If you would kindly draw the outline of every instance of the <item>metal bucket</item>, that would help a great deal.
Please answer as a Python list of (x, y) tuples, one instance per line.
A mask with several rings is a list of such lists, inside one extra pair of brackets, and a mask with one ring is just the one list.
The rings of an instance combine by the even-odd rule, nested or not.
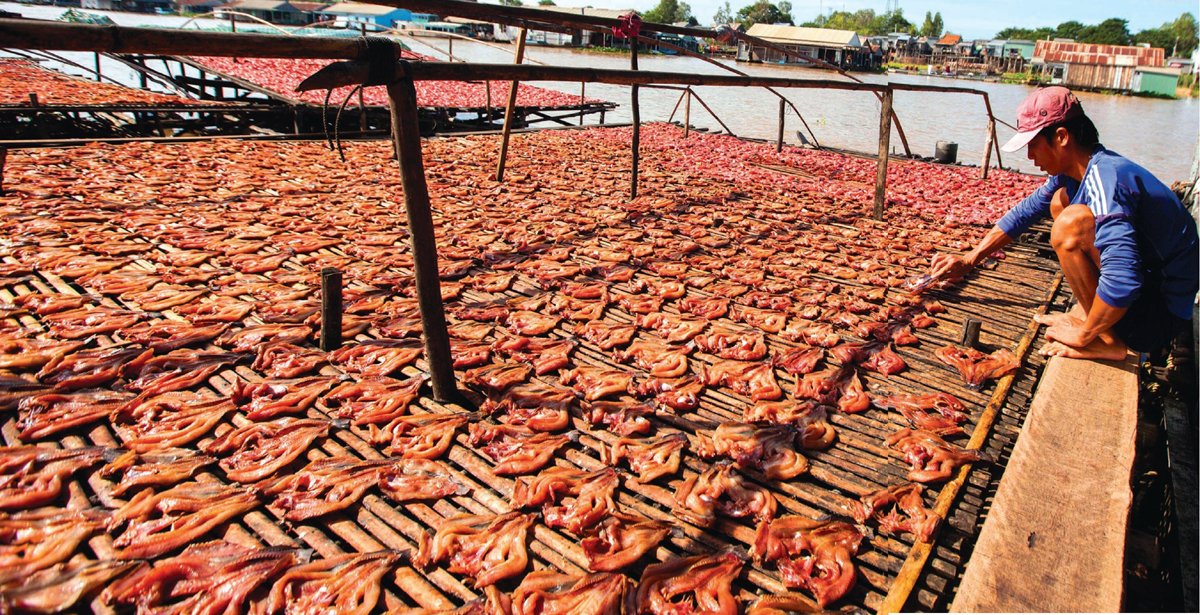
[(943, 141), (938, 141), (935, 148), (934, 161), (938, 163), (947, 164), (952, 164), (956, 162), (957, 156), (958, 144), (953, 142)]

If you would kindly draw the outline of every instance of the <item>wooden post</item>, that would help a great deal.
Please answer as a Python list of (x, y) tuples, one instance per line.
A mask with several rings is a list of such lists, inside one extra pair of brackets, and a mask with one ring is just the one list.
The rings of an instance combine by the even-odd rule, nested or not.
[[(237, 33), (236, 20), (234, 15), (231, 12), (229, 16), (230, 19), (231, 33)], [(238, 59), (236, 56), (232, 58), (232, 63), (238, 63)]]
[(93, 52), (96, 77), (97, 82), (102, 82), (101, 61), (99, 52)]
[(1000, 145), (996, 137), (995, 128), (996, 121), (990, 103), (990, 98), (985, 91), (982, 95), (989, 121), (989, 132), (988, 141), (994, 149), (996, 155), (997, 167), (1003, 169), (1001, 154)]
[[(365, 133), (367, 129), (367, 122), (365, 101), (363, 88), (359, 88), (357, 95), (359, 107), (359, 123), (360, 133)], [(366, 22), (360, 22), (360, 35), (365, 38), (367, 36), (366, 31)]]
[(1001, 147), (996, 137), (994, 118), (990, 123), (991, 142), (992, 142), (996, 156), (997, 168), (1003, 170), (1003, 166), (1001, 156)]
[(692, 91), (689, 96), (696, 98), (695, 99), (718, 123), (730, 136), (736, 136), (733, 132), (715, 113), (703, 100), (699, 95)]
[(687, 88), (684, 88), (681, 94), (673, 108), (671, 113), (666, 123), (672, 123), (675, 115), (687, 94)]
[(331, 267), (321, 269), (321, 324), (319, 344), (322, 350), (328, 352), (341, 347), (342, 343), (342, 274), (337, 268)]
[(3, 184), (3, 180), (4, 170), (6, 162), (7, 156), (7, 148), (0, 147), (0, 195), (4, 194)]
[(448, 37), (448, 51), (447, 53), (448, 57), (448, 61), (455, 61), (453, 50), (453, 41), (454, 41), (453, 37)]
[(581, 82), (580, 99), (580, 107), (579, 126), (584, 126), (584, 116), (583, 109), (586, 102), (586, 98), (585, 94), (586, 88), (586, 82)]
[(691, 89), (687, 88), (684, 93), (684, 138), (688, 137), (690, 133), (690, 113)]
[(398, 156), (412, 251), (414, 275), (434, 398), (439, 401), (456, 401), (459, 396), (456, 386), (438, 273), (437, 252), (429, 195), (423, 165), (418, 119), (416, 92), (411, 78), (403, 78), (388, 85), (393, 140)]
[(995, 121), (989, 118), (988, 127), (985, 144), (985, 150), (982, 163), (981, 178), (985, 180), (987, 179), (989, 170), (991, 155), (993, 144), (993, 138), (995, 127)]
[[(632, 155), (632, 162), (630, 184), (630, 199), (637, 199), (638, 189), (639, 161), (640, 127), (639, 85), (631, 85), (632, 135), (631, 143)], [(638, 48), (639, 44), (636, 37), (630, 39), (631, 45), (631, 70), (638, 71)]]
[(782, 152), (784, 138), (785, 124), (785, 113), (786, 107), (785, 100), (781, 98), (779, 101), (778, 128), (776, 149), (777, 153)]
[[(500, 153), (495, 176), (496, 181), (503, 181), (504, 172), (517, 96), (519, 81), (513, 80), (511, 85), (505, 113), (502, 132)], [(524, 56), (527, 32), (525, 28), (520, 28), (518, 35), (518, 39), (514, 62), (516, 64), (522, 64)]]
[(889, 155), (893, 95), (893, 91), (889, 88), (883, 94), (880, 124), (879, 145), (879, 154), (873, 216), (875, 220), (882, 220), (886, 196), (887, 170)]
[(485, 80), (484, 85), (484, 96), (486, 97), (486, 101), (484, 102), (485, 110), (487, 114), (487, 126), (490, 130), (492, 126), (492, 82), (489, 80)]

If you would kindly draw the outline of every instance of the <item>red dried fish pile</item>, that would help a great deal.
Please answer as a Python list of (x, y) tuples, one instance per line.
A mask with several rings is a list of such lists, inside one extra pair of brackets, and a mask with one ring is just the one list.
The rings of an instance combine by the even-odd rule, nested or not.
[[(324, 91), (296, 92), (296, 86), (303, 80), (326, 66), (328, 62), (309, 59), (269, 58), (234, 58), (200, 56), (191, 58), (197, 63), (213, 70), (251, 82), (289, 97), (319, 105), (324, 103), (325, 95)], [(468, 82), (419, 81), (415, 83), (418, 105), (422, 107), (485, 108), (489, 88), (493, 107), (499, 107), (508, 99), (510, 83), (502, 81)], [(517, 107), (566, 107), (579, 105), (579, 96), (520, 83), (518, 87)], [(383, 87), (370, 87), (363, 90), (364, 103), (371, 106), (387, 106), (389, 101)], [(339, 103), (348, 98), (347, 106), (354, 107), (358, 105), (357, 97), (349, 97), (352, 87), (334, 89), (330, 99)], [(409, 51), (404, 51), (405, 57), (426, 59)], [(587, 102), (601, 102), (589, 98)]]
[(46, 69), (29, 60), (2, 57), (0, 61), (0, 106), (20, 106), (27, 107), (31, 105), (31, 94), (36, 95), (38, 106), (79, 106), (130, 105), (164, 107), (174, 107), (192, 105), (214, 106), (223, 104), (133, 89), (110, 83), (100, 83)]
[[(1009, 188), (978, 202), (980, 183), (916, 163), (900, 164), (886, 223), (870, 221), (867, 166), (830, 152), (774, 152), (772, 147), (651, 124), (643, 127), (643, 197), (626, 200), (627, 129), (515, 134), (506, 182), (488, 179), (495, 138), (470, 136), (424, 142), (446, 318), (458, 380), (475, 409), (450, 407), (431, 398), (406, 214), (396, 199), (402, 188), (386, 143), (348, 143), (345, 162), (316, 143), (210, 141), (203, 144), (92, 146), (10, 151), (0, 203), (0, 285), (16, 299), (0, 308), (0, 407), (16, 410), (7, 432), (46, 448), (13, 448), (3, 465), (5, 516), (29, 537), (9, 563), (36, 579), (3, 592), (30, 603), (56, 590), (68, 602), (104, 588), (116, 608), (238, 611), (447, 609), (462, 603), (462, 583), (490, 588), (463, 609), (610, 611), (625, 603), (658, 613), (695, 607), (732, 612), (765, 575), (830, 606), (854, 586), (856, 565), (871, 567), (867, 585), (880, 587), (898, 564), (895, 544), (928, 537), (935, 524), (914, 487), (868, 493), (889, 480), (869, 474), (887, 462), (885, 444), (901, 449), (914, 481), (940, 481), (975, 456), (939, 439), (961, 432), (979, 397), (970, 391), (914, 395), (912, 382), (937, 378), (943, 305), (904, 286), (927, 269), (932, 252), (971, 245), (985, 230), (962, 222), (967, 204), (990, 220)], [(136, 570), (81, 563), (82, 542), (101, 530), (86, 512), (68, 533), (50, 511), (29, 512), (30, 506), (77, 506), (81, 493), (118, 509), (106, 526), (119, 556), (146, 559)], [(344, 274), (344, 346), (327, 354), (317, 348), (320, 271), (334, 266)], [(865, 559), (854, 555), (860, 537), (839, 521), (793, 521), (798, 493), (804, 506), (856, 517), (897, 537)], [(918, 205), (919, 187), (901, 177), (919, 171), (944, 180), (949, 198)], [(51, 439), (74, 448), (79, 437), (112, 445), (115, 451), (59, 460)], [(307, 564), (300, 553), (249, 545), (247, 531), (262, 544), (315, 546), (322, 556)], [(756, 564), (719, 551), (734, 540), (755, 546)], [(424, 581), (391, 550), (420, 541), (413, 559)], [(921, 428), (883, 440), (899, 419)], [(845, 491), (868, 494), (859, 508), (845, 506)], [(813, 177), (776, 170), (800, 164)]]

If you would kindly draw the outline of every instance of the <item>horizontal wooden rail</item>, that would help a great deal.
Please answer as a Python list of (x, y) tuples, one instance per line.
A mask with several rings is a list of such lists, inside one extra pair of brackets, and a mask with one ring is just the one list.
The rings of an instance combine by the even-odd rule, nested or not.
[(19, 19), (0, 19), (0, 47), (24, 49), (121, 53), (141, 53), (233, 57), (354, 59), (364, 56), (363, 39), (352, 39), (196, 31), (169, 29), (61, 23)]
[[(450, 16), (502, 23), (519, 20), (525, 23), (536, 22), (576, 28), (591, 28), (597, 26), (610, 28), (621, 25), (621, 21), (617, 19), (552, 10), (515, 6), (504, 6), (461, 0), (372, 0), (371, 4), (377, 4), (436, 14), (442, 17)], [(640, 32), (658, 32), (705, 38), (715, 38), (718, 34), (712, 29), (646, 22), (642, 22)]]
[[(728, 75), (600, 69), (576, 67), (537, 66), (506, 64), (475, 63), (403, 62), (397, 64), (396, 79), (408, 77), (415, 81), (468, 81), (485, 79), (508, 81), (557, 81), (603, 83), (619, 85), (683, 85), (700, 86), (814, 88), (882, 92), (888, 89), (888, 85), (882, 85), (825, 80)], [(318, 89), (365, 83), (368, 78), (368, 65), (364, 62), (339, 62), (322, 69), (298, 86), (299, 91)]]

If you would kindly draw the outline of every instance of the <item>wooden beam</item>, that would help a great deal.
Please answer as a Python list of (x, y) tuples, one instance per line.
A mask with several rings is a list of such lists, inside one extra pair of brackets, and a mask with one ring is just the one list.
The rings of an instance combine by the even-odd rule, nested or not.
[(206, 55), (230, 57), (250, 57), (356, 59), (361, 55), (362, 46), (358, 39), (344, 39), (329, 37), (305, 37), (257, 34), (239, 34), (171, 29), (75, 24), (17, 19), (0, 19), (0, 47), (73, 51), (93, 51), (113, 53), (150, 53), (174, 55)]
[(691, 89), (689, 88), (684, 91), (684, 138), (688, 137), (690, 133), (690, 115)]
[(985, 149), (981, 169), (981, 179), (987, 180), (989, 170), (991, 155), (993, 147), (993, 141), (995, 126), (995, 121), (989, 118), (985, 142)]
[[(632, 136), (631, 142), (632, 160), (630, 183), (630, 199), (636, 199), (638, 192), (640, 129), (640, 116), (639, 93), (638, 85), (634, 84), (631, 88)], [(639, 43), (636, 37), (631, 37), (630, 42), (630, 63), (632, 71), (638, 71), (638, 53)]]
[(415, 89), (412, 81), (402, 79), (387, 85), (389, 97), (394, 144), (399, 163), (411, 244), (415, 282), (422, 323), (426, 356), (429, 365), (434, 398), (439, 401), (457, 401), (459, 396), (454, 375), (438, 272), (437, 253), (430, 201), (423, 163), (418, 120), (418, 109)]
[(777, 153), (782, 152), (784, 138), (785, 124), (785, 116), (786, 108), (785, 101), (781, 98), (779, 102), (778, 123), (778, 127), (776, 145), (776, 149)]
[(736, 136), (733, 132), (715, 113), (703, 100), (698, 94), (689, 89), (689, 96), (694, 98), (718, 123), (730, 136)]
[[(519, 80), (513, 79), (510, 86), (510, 90), (507, 102), (503, 125), (500, 149), (495, 176), (496, 181), (503, 181), (505, 167), (511, 132), (518, 92)], [(523, 62), (526, 45), (527, 32), (524, 28), (519, 31), (517, 46), (514, 59), (514, 63), (519, 65)]]
[(879, 144), (879, 157), (876, 182), (873, 217), (877, 220), (882, 220), (886, 197), (887, 170), (889, 157), (893, 94), (889, 89), (883, 94), (880, 123)]
[[(617, 19), (517, 6), (504, 6), (459, 0), (372, 0), (374, 4), (403, 8), (418, 12), (432, 13), (443, 17), (450, 16), (502, 23), (511, 23), (515, 20), (526, 22), (538, 22), (552, 26), (537, 29), (554, 30), (556, 26), (578, 29), (592, 29), (600, 27), (610, 30), (623, 22)], [(641, 31), (670, 33), (701, 38), (716, 38), (716, 31), (706, 28), (684, 27), (642, 21)]]
[(331, 267), (321, 269), (321, 326), (319, 336), (319, 345), (322, 350), (327, 352), (340, 348), (342, 344), (342, 310), (343, 306), (342, 287), (342, 274), (337, 268)]

